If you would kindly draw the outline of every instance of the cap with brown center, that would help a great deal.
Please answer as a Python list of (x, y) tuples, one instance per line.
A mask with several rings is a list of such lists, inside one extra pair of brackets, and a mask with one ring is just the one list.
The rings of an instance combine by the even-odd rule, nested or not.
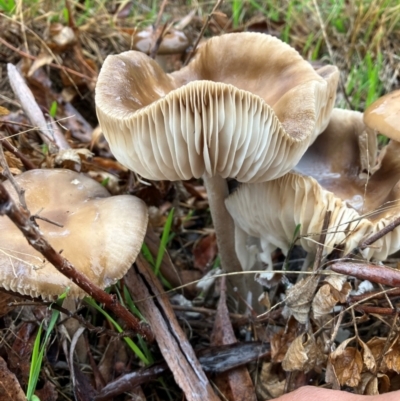
[[(57, 250), (91, 281), (100, 287), (104, 288), (114, 283), (123, 276), (134, 261), (140, 249), (147, 228), (147, 210), (145, 204), (138, 198), (126, 195), (110, 197), (108, 192), (102, 185), (83, 175), (67, 170), (32, 170), (15, 177), (18, 183), (25, 191), (26, 202), (30, 211), (62, 226), (58, 226), (43, 220), (35, 219), (40, 229), (51, 245)], [(87, 294), (58, 271), (30, 246), (22, 234), (7, 217), (1, 217), (0, 222), (0, 285), (8, 290), (35, 297), (39, 296), (49, 299), (61, 294), (69, 287), (69, 296), (82, 298)], [(14, 200), (18, 198), (10, 182), (6, 181), (4, 185)]]
[(222, 267), (228, 271), (237, 271), (241, 269), (234, 252), (233, 223), (225, 207), (224, 200), (228, 193), (225, 177), (233, 177), (242, 182), (252, 182), (270, 180), (285, 174), (297, 163), (307, 148), (326, 127), (334, 103), (339, 72), (335, 66), (327, 66), (317, 72), (290, 46), (271, 36), (255, 33), (236, 33), (213, 38), (200, 47), (189, 65), (171, 74), (165, 74), (153, 60), (142, 53), (131, 51), (107, 58), (100, 73), (96, 90), (96, 108), (101, 127), (114, 155), (121, 163), (148, 179), (161, 180), (183, 180), (203, 176), (207, 188), (213, 222), (215, 227)]
[[(356, 247), (364, 237), (378, 231), (390, 223), (400, 210), (400, 162), (398, 155), (400, 144), (392, 141), (378, 158), (379, 162), (373, 175), (363, 172), (362, 154), (365, 149), (365, 143), (371, 143), (370, 155), (372, 160), (376, 136), (365, 130), (362, 113), (335, 109), (328, 127), (308, 150), (295, 169), (308, 176), (290, 173), (276, 180), (258, 184), (244, 185), (226, 200), (227, 208), (233, 217), (238, 228), (248, 235), (261, 238), (264, 252), (268, 250), (267, 245), (272, 244), (287, 251), (297, 226), (300, 223), (300, 243), (305, 250), (314, 253), (320, 236), (326, 211), (332, 211), (323, 254), (328, 254), (337, 246), (343, 245), (345, 254)], [(390, 254), (400, 249), (400, 229), (397, 228), (365, 250), (363, 256), (383, 260)], [(236, 245), (240, 252), (245, 252), (245, 239), (242, 234), (242, 241)], [(366, 134), (369, 138), (360, 141)]]
[(371, 128), (388, 137), (395, 140), (400, 141), (400, 90), (396, 90), (380, 98), (369, 106), (364, 113), (364, 123)]

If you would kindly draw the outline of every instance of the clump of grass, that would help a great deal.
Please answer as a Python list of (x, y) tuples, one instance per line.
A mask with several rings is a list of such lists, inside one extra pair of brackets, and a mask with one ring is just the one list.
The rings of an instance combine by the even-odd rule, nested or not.
[[(43, 342), (41, 341), (43, 329), (43, 322), (40, 324), (38, 332), (35, 339), (33, 348), (32, 352), (31, 361), (28, 384), (27, 388), (26, 395), (28, 401), (34, 401), (38, 399), (34, 394), (36, 388), (40, 373), (45, 351), (47, 347), (51, 334), (54, 329), (60, 313), (58, 310), (52, 309), (52, 313), (46, 332)], [(58, 298), (56, 305), (62, 306), (62, 304), (67, 295), (67, 291)]]

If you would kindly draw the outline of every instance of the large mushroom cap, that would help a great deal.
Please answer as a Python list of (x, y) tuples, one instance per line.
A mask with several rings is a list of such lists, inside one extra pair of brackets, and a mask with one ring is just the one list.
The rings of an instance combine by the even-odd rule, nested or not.
[(211, 176), (218, 174), (225, 178), (230, 176), (244, 182), (272, 179), (285, 173), (295, 165), (307, 148), (327, 125), (334, 102), (338, 78), (337, 68), (330, 65), (317, 72), (290, 46), (271, 36), (254, 33), (226, 34), (212, 39), (199, 49), (195, 57), (188, 66), (172, 74), (165, 74), (154, 61), (142, 53), (133, 51), (114, 56), (108, 56), (101, 70), (96, 89), (96, 104), (98, 117), (103, 131), (116, 158), (127, 167), (150, 179), (164, 179), (173, 180), (199, 177), (205, 173)]
[(400, 140), (400, 90), (396, 90), (380, 98), (369, 106), (364, 113), (364, 121), (366, 125), (384, 135), (399, 142)]
[[(106, 189), (95, 181), (83, 175), (67, 170), (31, 170), (15, 178), (20, 186), (26, 190), (25, 195), (28, 208), (33, 214), (39, 212), (41, 216), (62, 225), (62, 227), (37, 219), (37, 224), (49, 243), (73, 264), (75, 268), (87, 276), (90, 281), (103, 288), (114, 283), (123, 276), (134, 261), (140, 249), (147, 228), (147, 212), (145, 204), (138, 198), (126, 195), (111, 197)], [(87, 294), (58, 271), (30, 246), (22, 234), (7, 217), (0, 217), (0, 284), (6, 289), (35, 297), (52, 298), (61, 294), (70, 286), (68, 295), (72, 297), (82, 297)], [(11, 184), (7, 180), (4, 184), (14, 200), (19, 200)]]
[[(373, 175), (363, 172), (365, 155), (374, 161), (376, 135), (366, 131), (362, 113), (335, 109), (327, 128), (307, 151), (295, 169), (302, 174), (291, 173), (273, 181), (242, 186), (226, 200), (226, 205), (236, 224), (249, 235), (260, 238), (277, 247), (287, 250), (292, 240), (297, 225), (300, 224), (300, 243), (306, 251), (315, 252), (326, 211), (332, 211), (324, 252), (328, 255), (336, 246), (343, 245), (345, 254), (356, 247), (364, 237), (371, 235), (386, 226), (400, 213), (400, 143), (391, 141), (380, 157), (380, 162)], [(381, 260), (400, 249), (400, 228), (396, 228), (363, 252), (365, 257)]]

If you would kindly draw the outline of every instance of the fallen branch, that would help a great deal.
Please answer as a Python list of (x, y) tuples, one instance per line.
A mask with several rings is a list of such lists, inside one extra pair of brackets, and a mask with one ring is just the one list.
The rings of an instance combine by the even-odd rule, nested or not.
[(54, 153), (58, 150), (54, 148), (66, 149), (71, 148), (63, 135), (54, 135), (53, 131), (46, 121), (31, 91), (23, 78), (14, 65), (9, 63), (7, 66), (8, 75), (11, 87), (14, 93), (18, 99), (25, 113), (33, 125), (39, 129), (39, 134), (44, 143), (48, 145), (51, 153)]
[(338, 262), (331, 265), (330, 268), (334, 272), (352, 276), (362, 280), (367, 280), (376, 283), (393, 287), (400, 287), (400, 270), (390, 268), (386, 266), (382, 266), (369, 264), (365, 263), (357, 263), (345, 261), (343, 262)]
[(193, 350), (182, 329), (179, 325), (167, 296), (159, 283), (158, 279), (153, 274), (145, 259), (139, 254), (136, 263), (136, 267), (131, 268), (125, 276), (125, 283), (132, 297), (140, 311), (152, 327), (161, 352), (173, 374), (176, 382), (182, 389), (188, 401), (200, 401), (204, 400), (213, 401), (221, 400), (215, 394)]
[(30, 245), (39, 252), (58, 270), (86, 292), (98, 302), (103, 304), (125, 322), (128, 327), (144, 337), (149, 341), (153, 341), (154, 337), (149, 327), (143, 324), (118, 302), (115, 296), (110, 295), (88, 280), (86, 276), (76, 270), (71, 263), (60, 254), (49, 244), (40, 231), (30, 219), (30, 213), (19, 206), (13, 201), (4, 186), (0, 183), (0, 215), (7, 215), (24, 235)]

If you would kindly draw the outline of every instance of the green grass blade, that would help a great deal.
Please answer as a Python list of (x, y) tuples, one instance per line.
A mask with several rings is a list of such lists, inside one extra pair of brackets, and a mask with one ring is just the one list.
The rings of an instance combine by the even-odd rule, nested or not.
[[(102, 314), (105, 318), (111, 322), (111, 323), (119, 333), (122, 333), (123, 331), (122, 327), (105, 311), (92, 299), (87, 297), (83, 299), (86, 303)], [(145, 365), (149, 365), (151, 363), (148, 359), (140, 349), (130, 338), (124, 336), (124, 340), (131, 349), (137, 356)]]
[(158, 276), (163, 257), (169, 240), (171, 227), (172, 225), (174, 213), (174, 208), (172, 208), (168, 215), (163, 231), (161, 239), (161, 241), (156, 260), (155, 267), (155, 275)]
[[(45, 351), (52, 332), (55, 326), (59, 316), (60, 312), (57, 310), (52, 310), (52, 314), (50, 320), (42, 345), (40, 346), (43, 328), (43, 322), (40, 324), (37, 336), (36, 336), (32, 353), (30, 370), (29, 379), (28, 383), (26, 396), (28, 401), (34, 401), (34, 392), (36, 388), (40, 372)], [(58, 298), (57, 303), (60, 307), (67, 295), (67, 291)]]

